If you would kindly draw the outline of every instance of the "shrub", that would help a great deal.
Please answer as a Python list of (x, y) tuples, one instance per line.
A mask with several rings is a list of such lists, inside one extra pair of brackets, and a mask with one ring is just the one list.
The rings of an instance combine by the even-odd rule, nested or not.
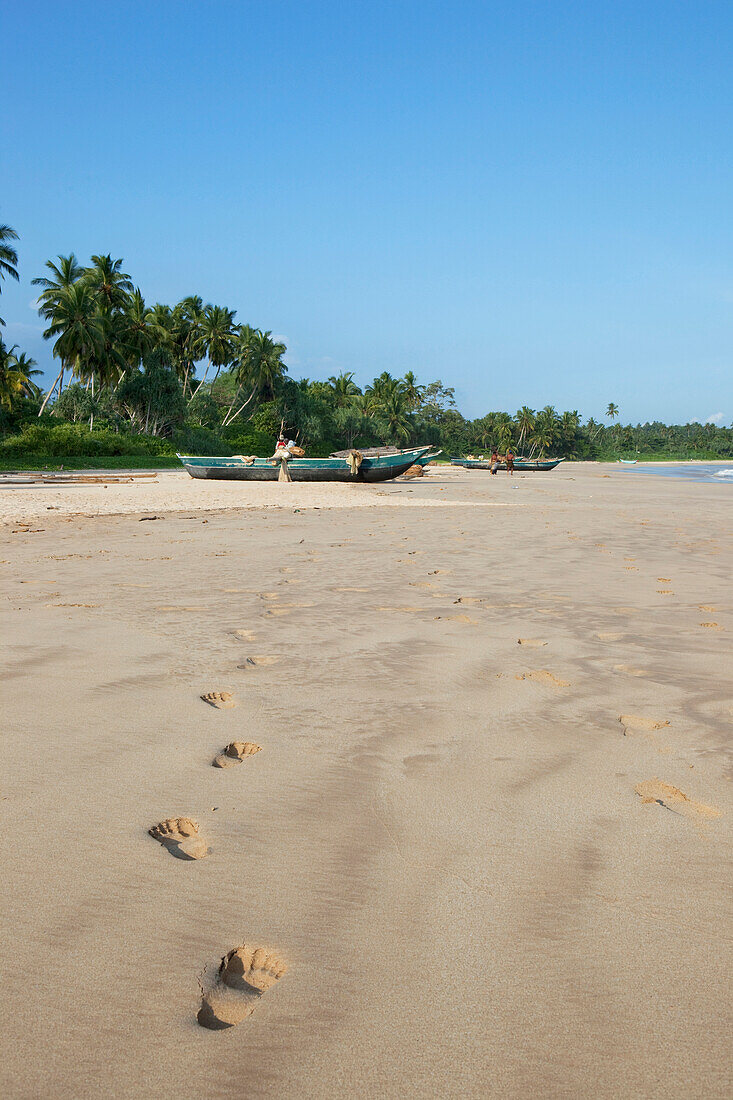
[(62, 424), (51, 427), (36, 423), (24, 425), (20, 434), (9, 437), (0, 443), (0, 455), (7, 458), (38, 455), (49, 456), (62, 456), (164, 455), (171, 455), (173, 451), (168, 441), (144, 436), (119, 433), (106, 429), (91, 431), (83, 425)]

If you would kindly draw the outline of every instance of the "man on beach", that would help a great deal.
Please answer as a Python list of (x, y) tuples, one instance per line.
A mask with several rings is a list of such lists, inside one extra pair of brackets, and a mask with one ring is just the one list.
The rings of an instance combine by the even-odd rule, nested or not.
[(514, 470), (514, 454), (511, 448), (507, 448), (505, 459), (506, 460), (507, 470), (508, 474), (513, 476)]
[(491, 474), (494, 475), (497, 473), (500, 459), (497, 448), (495, 446), (492, 450), (490, 462), (491, 462), (490, 469)]

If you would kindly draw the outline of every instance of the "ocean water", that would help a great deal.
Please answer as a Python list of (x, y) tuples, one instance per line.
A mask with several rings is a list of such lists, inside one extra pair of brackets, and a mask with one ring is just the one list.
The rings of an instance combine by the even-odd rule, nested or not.
[(629, 472), (640, 471), (657, 475), (693, 481), (733, 485), (733, 465), (704, 464), (664, 466), (649, 463), (626, 467)]

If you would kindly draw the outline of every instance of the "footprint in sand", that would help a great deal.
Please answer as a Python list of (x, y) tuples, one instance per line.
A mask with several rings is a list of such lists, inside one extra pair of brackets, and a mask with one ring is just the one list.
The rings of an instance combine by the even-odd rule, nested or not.
[(237, 669), (246, 669), (258, 667), (267, 667), (275, 664), (280, 660), (279, 656), (269, 655), (267, 656), (255, 656), (257, 657), (248, 656), (243, 663), (237, 665)]
[(305, 608), (314, 607), (313, 603), (301, 602), (303, 603), (296, 603), (282, 604), (276, 607), (271, 607), (266, 610), (265, 614), (269, 616), (284, 616), (290, 614), (294, 609), (301, 608)]
[(256, 636), (254, 632), (249, 630), (241, 629), (234, 629), (231, 633), (236, 636), (244, 640), (249, 641), (254, 641)]
[(597, 638), (604, 641), (615, 641), (621, 639), (623, 636), (623, 634), (619, 632), (598, 632), (596, 635)]
[(715, 612), (718, 610), (716, 606), (710, 605), (697, 605), (699, 610), (705, 612)]
[(261, 947), (253, 948), (243, 945), (222, 957), (215, 984), (205, 993), (202, 986), (202, 1003), (196, 1019), (201, 1026), (217, 1031), (234, 1026), (251, 1015), (255, 1010), (262, 995), (279, 981), (286, 971), (287, 966), (276, 952)]
[(641, 798), (644, 804), (658, 804), (675, 813), (693, 820), (716, 818), (722, 816), (722, 812), (716, 807), (694, 801), (677, 788), (656, 777), (636, 784), (634, 790)]
[(468, 606), (480, 606), (485, 602), (485, 598), (481, 597), (468, 597), (462, 596), (455, 600), (454, 599), (454, 604), (460, 604)]
[(661, 577), (657, 577), (657, 581), (661, 583), (671, 583), (671, 578)]
[(699, 624), (702, 628), (712, 629), (718, 631), (725, 629), (716, 622), (703, 622)]
[(662, 589), (658, 590), (657, 589), (657, 594), (670, 595), (674, 594), (672, 590)]
[(440, 620), (454, 621), (467, 624), (477, 625), (477, 620), (472, 619), (470, 616), (461, 614), (454, 615), (434, 616), (435, 621)]
[(223, 709), (235, 707), (238, 703), (234, 700), (232, 692), (223, 691), (225, 692), (211, 692), (201, 695), (200, 698), (209, 705), (218, 709)]
[(255, 754), (261, 750), (262, 747), (253, 742), (248, 742), (234, 741), (227, 745), (222, 752), (216, 755), (212, 762), (212, 766), (220, 768), (227, 768), (242, 762), (247, 757)]
[(517, 643), (519, 645), (531, 648), (538, 648), (548, 645), (547, 641), (537, 638), (518, 638)]
[(625, 673), (625, 674), (637, 677), (642, 677), (649, 674), (644, 670), (638, 669), (628, 665), (622, 664), (613, 665), (615, 671)]
[(559, 678), (547, 670), (531, 670), (516, 676), (516, 680), (530, 680), (541, 684), (548, 687), (561, 688), (570, 686), (570, 683)]
[(148, 830), (150, 836), (157, 840), (175, 857), (184, 860), (194, 860), (202, 858), (209, 854), (210, 850), (205, 840), (199, 836), (199, 825), (195, 820), (188, 818), (175, 818), (162, 821)]
[(624, 737), (629, 732), (650, 732), (655, 731), (670, 725), (668, 720), (655, 719), (650, 717), (632, 714), (620, 714), (618, 719), (623, 728)]

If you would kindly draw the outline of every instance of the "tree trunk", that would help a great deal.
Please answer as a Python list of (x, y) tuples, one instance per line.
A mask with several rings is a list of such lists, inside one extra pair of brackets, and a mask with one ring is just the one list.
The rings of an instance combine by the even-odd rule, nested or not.
[(229, 416), (230, 409), (222, 424), (222, 427), (226, 427), (230, 423), (238, 416), (254, 397), (257, 391), (253, 390), (249, 397), (233, 416)]
[(194, 392), (193, 391), (190, 400), (192, 401), (206, 380), (207, 378), (210, 367), (210, 363), (207, 367), (203, 377), (201, 381)]
[(52, 386), (47, 393), (38, 414), (38, 418), (41, 416), (49, 400), (57, 385), (62, 378), (64, 371), (63, 365)]

